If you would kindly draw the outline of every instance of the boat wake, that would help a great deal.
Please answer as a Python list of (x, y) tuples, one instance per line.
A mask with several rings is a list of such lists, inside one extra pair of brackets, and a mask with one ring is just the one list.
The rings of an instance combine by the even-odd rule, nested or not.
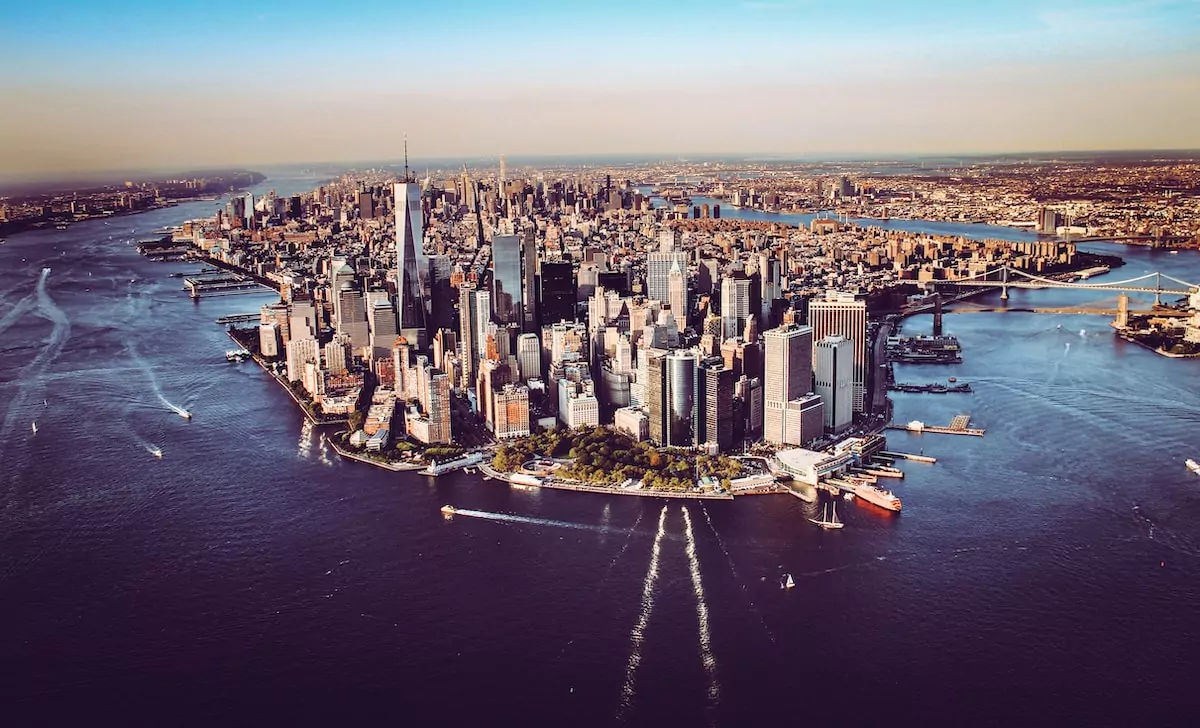
[[(33, 359), (20, 373), (18, 390), (10, 402), (0, 429), (0, 442), (11, 442), (10, 437), (17, 423), (17, 418), (28, 405), (29, 401), (42, 401), (46, 399), (43, 375), (52, 362), (58, 357), (70, 336), (71, 326), (69, 318), (50, 296), (47, 290), (47, 283), (50, 273), (50, 268), (43, 268), (36, 285), (34, 296), (37, 314), (51, 322), (53, 327), (43, 347)], [(13, 457), (7, 456), (5, 472), (18, 479), (23, 468), (24, 462), (13, 462)]]
[(771, 643), (776, 643), (776, 638), (768, 627), (762, 615), (750, 595), (747, 585), (738, 572), (731, 556), (722, 538), (715, 528), (707, 509), (701, 504), (706, 521), (719, 546), (726, 557), (731, 573), (738, 584), (746, 601)]
[(659, 562), (662, 540), (665, 533), (665, 521), (668, 507), (664, 505), (659, 516), (658, 528), (652, 548), (650, 561), (643, 584), (641, 608), (638, 618), (631, 632), (631, 649), (626, 668), (626, 672), (622, 690), (622, 696), (617, 715), (618, 720), (623, 720), (632, 707), (636, 684), (636, 673), (641, 660), (641, 650), (645, 637), (645, 633), (654, 605), (654, 591), (659, 575)]
[(501, 522), (589, 531), (605, 534), (627, 532), (633, 533), (631, 529), (616, 529), (608, 527), (554, 520), (467, 509), (455, 509), (453, 513), (454, 517), (463, 516)]
[(132, 341), (125, 341), (125, 348), (137, 366), (146, 376), (151, 385), (153, 393), (163, 406), (164, 411), (171, 411), (186, 419), (191, 419), (191, 413), (183, 407), (168, 400), (164, 394), (152, 367), (143, 359)]
[(708, 611), (697, 557), (691, 517), (687, 507), (683, 505), (682, 510), (685, 522), (686, 550), (693, 590), (697, 600), (696, 605), (699, 633), (699, 642), (702, 661), (708, 681), (708, 697), (710, 710), (716, 707), (720, 698), (720, 685), (717, 676), (715, 655), (712, 650)]

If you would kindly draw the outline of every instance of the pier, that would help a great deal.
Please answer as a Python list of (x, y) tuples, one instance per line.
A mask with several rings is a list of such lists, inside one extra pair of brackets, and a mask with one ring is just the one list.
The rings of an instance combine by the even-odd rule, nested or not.
[(930, 426), (920, 421), (912, 421), (904, 425), (888, 424), (885, 429), (896, 430), (901, 430), (918, 433), (926, 433), (975, 436), (982, 437), (986, 431), (979, 428), (970, 428), (970, 415), (962, 414), (956, 416), (948, 426)]
[(896, 459), (910, 460), (916, 462), (931, 463), (936, 463), (937, 459), (934, 457), (889, 451), (880, 451), (880, 455)]
[(237, 273), (219, 272), (215, 273), (193, 275), (184, 278), (184, 286), (194, 300), (204, 296), (262, 292), (268, 288), (260, 283)]

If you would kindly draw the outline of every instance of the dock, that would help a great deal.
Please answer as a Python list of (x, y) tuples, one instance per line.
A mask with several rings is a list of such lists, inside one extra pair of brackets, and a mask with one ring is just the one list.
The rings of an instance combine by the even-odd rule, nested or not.
[(920, 421), (913, 420), (905, 425), (888, 424), (885, 429), (900, 430), (918, 433), (926, 433), (975, 436), (982, 437), (986, 431), (979, 428), (970, 428), (970, 415), (961, 414), (954, 417), (949, 426), (930, 426)]
[(936, 463), (937, 459), (934, 457), (889, 451), (882, 451), (878, 454), (897, 459), (911, 460), (916, 462), (931, 463), (929, 464)]

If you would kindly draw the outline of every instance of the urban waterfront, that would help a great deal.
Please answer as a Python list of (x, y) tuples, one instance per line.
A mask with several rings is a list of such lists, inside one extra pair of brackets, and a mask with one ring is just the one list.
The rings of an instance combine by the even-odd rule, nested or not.
[[(974, 394), (954, 397), (894, 393), (895, 420), (944, 424), (964, 410), (988, 433), (983, 439), (889, 433), (890, 449), (937, 456), (936, 466), (902, 461), (904, 515), (843, 503), (844, 531), (824, 533), (805, 522), (820, 508), (783, 495), (739, 499), (732, 503), (670, 502), (521, 489), (458, 472), (435, 480), (339, 460), (277, 384), (253, 363), (226, 364), (227, 337), (212, 320), (275, 300), (273, 293), (190, 300), (170, 273), (195, 266), (145, 261), (131, 243), (164, 226), (213, 213), (214, 202), (196, 202), (150, 213), (14, 235), (0, 251), (0, 441), (4, 441), (0, 569), (8, 676), (2, 693), (20, 722), (169, 722), (175, 724), (352, 722), (493, 723), (500, 714), (535, 724), (743, 724), (810, 719), (868, 723), (919, 720), (934, 713), (944, 723), (1190, 724), (1196, 710), (1189, 686), (1199, 668), (1200, 482), (1182, 463), (1200, 452), (1197, 361), (1170, 360), (1115, 337), (1104, 317), (1008, 313), (946, 315), (946, 330), (963, 342), (964, 363), (951, 366), (896, 365), (900, 382), (956, 378), (971, 383)], [(1089, 245), (1126, 258), (1115, 280), (1157, 269), (1191, 282), (1200, 280), (1200, 253)], [(1009, 306), (1081, 304), (1107, 293), (1019, 290)], [(258, 190), (309, 191), (318, 179), (268, 179)], [(495, 516), (445, 520), (437, 509), (445, 503)], [(905, 321), (906, 334), (930, 329), (926, 315)], [(780, 590), (781, 573), (793, 573), (797, 588)]]

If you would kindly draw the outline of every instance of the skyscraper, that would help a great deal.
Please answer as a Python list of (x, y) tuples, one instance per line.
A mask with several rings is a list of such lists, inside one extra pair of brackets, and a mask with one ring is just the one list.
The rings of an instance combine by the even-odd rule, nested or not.
[(751, 295), (751, 280), (743, 275), (730, 275), (722, 280), (721, 289), (721, 302), (722, 334), (725, 339), (733, 338), (741, 335), (745, 328), (748, 319), (753, 315)]
[(429, 329), (434, 332), (444, 328), (449, 328), (453, 326), (453, 292), (450, 281), (453, 271), (453, 262), (449, 255), (435, 255), (428, 257), (428, 276), (430, 292), (429, 299), (430, 316), (429, 321)]
[(687, 262), (687, 254), (683, 252), (676, 252), (664, 253), (660, 252), (647, 254), (646, 294), (647, 298), (666, 303), (670, 301), (670, 272), (677, 263), (681, 270), (686, 270)]
[(853, 342), (843, 336), (834, 335), (822, 339), (816, 343), (815, 391), (821, 398), (824, 405), (824, 428), (834, 433), (840, 433), (852, 423), (853, 415), (853, 383), (854, 355)]
[(423, 219), (419, 185), (411, 180), (394, 184), (396, 226), (397, 280), (400, 333), (419, 349), (424, 349), (427, 344), (427, 312), (422, 276), (427, 275), (427, 265), (423, 249)]
[(764, 439), (769, 443), (777, 445), (800, 445), (819, 434), (801, 432), (801, 412), (807, 405), (800, 404), (812, 388), (812, 345), (813, 331), (811, 327), (792, 324), (765, 332), (764, 421)]
[(369, 319), (371, 356), (372, 360), (386, 359), (392, 356), (393, 346), (398, 337), (395, 309), (386, 296), (374, 300), (369, 312)]
[(829, 336), (838, 335), (848, 338), (853, 342), (854, 352), (853, 396), (853, 412), (864, 412), (866, 368), (867, 314), (865, 301), (856, 300), (853, 294), (833, 291), (828, 291), (824, 299), (815, 299), (809, 302), (808, 311), (808, 321), (812, 328), (814, 338), (819, 341)]
[(687, 281), (683, 268), (677, 259), (672, 265), (668, 277), (668, 303), (680, 330), (686, 329), (687, 325), (688, 310), (687, 303)]
[(517, 337), (517, 353), (518, 365), (522, 381), (541, 376), (541, 345), (536, 334), (532, 333), (523, 333)]
[(712, 357), (701, 360), (698, 367), (696, 407), (696, 444), (715, 443), (719, 450), (723, 452), (731, 448), (733, 443), (733, 401), (734, 379), (732, 370), (725, 368), (723, 360), (719, 357)]
[(535, 332), (538, 325), (536, 277), (537, 271), (538, 252), (536, 236), (536, 228), (530, 227), (525, 232), (522, 239), (522, 298), (524, 305), (522, 328), (523, 332)]
[(658, 445), (671, 447), (692, 447), (696, 442), (695, 420), (697, 359), (694, 353), (689, 351), (657, 351), (649, 352), (647, 394), (650, 425), (650, 439)]
[(492, 302), (495, 320), (500, 323), (511, 323), (522, 324), (524, 317), (524, 307), (522, 299), (521, 250), (521, 238), (516, 235), (496, 235), (493, 239), (492, 249), (493, 261), (492, 290)]
[(541, 297), (539, 306), (543, 325), (553, 324), (563, 320), (576, 321), (576, 282), (572, 263), (568, 261), (544, 261), (541, 265)]

